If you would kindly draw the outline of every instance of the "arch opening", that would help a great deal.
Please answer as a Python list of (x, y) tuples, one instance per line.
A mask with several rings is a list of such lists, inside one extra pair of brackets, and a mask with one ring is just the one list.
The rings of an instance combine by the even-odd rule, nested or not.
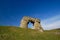
[(33, 26), (33, 25), (30, 21), (28, 24), (28, 28), (31, 28), (32, 30)]
[(34, 25), (34, 22), (31, 20), (29, 20), (28, 24), (28, 28), (31, 28), (32, 29)]

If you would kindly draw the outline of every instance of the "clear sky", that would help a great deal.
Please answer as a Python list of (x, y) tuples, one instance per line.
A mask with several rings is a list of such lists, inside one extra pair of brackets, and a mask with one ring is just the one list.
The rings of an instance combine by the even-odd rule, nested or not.
[[(20, 24), (20, 20), (21, 20), (23, 16), (29, 16), (33, 17), (38, 18), (41, 20), (42, 27), (45, 29), (51, 29), (56, 28), (60, 28), (60, 1), (58, 0), (0, 0), (0, 25), (3, 26), (1, 25), (6, 26), (19, 26)], [(29, 25), (31, 26), (30, 23)]]

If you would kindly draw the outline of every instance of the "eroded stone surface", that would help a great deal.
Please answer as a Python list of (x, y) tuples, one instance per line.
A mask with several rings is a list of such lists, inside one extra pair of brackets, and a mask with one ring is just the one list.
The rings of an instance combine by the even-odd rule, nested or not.
[(30, 21), (33, 25), (35, 30), (39, 30), (39, 31), (43, 32), (43, 30), (41, 26), (40, 21), (39, 19), (26, 16), (24, 16), (21, 21), (20, 26), (22, 28), (28, 28), (28, 25)]

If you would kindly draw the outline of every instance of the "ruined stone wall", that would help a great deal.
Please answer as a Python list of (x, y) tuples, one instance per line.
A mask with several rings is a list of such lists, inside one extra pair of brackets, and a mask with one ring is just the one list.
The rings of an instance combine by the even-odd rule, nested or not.
[(39, 19), (26, 16), (24, 16), (21, 21), (20, 26), (22, 28), (28, 28), (28, 24), (30, 21), (33, 25), (35, 30), (39, 30), (39, 31), (43, 32), (43, 30), (41, 26), (40, 21)]

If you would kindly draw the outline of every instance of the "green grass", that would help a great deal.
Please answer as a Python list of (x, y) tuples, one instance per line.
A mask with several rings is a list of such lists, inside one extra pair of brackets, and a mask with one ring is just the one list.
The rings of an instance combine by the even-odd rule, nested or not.
[(45, 30), (44, 32), (40, 32), (32, 29), (23, 29), (23, 28), (8, 26), (10, 27), (6, 26), (0, 26), (0, 40), (60, 40), (60, 30)]

